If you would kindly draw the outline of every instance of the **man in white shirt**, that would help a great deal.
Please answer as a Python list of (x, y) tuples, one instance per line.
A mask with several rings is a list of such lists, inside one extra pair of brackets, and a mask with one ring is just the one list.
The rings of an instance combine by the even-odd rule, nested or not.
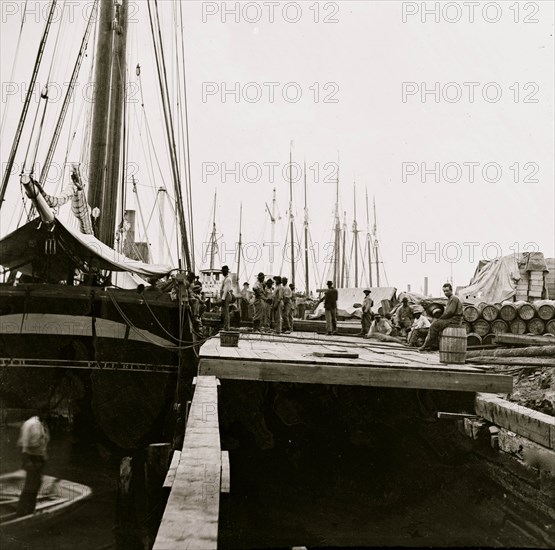
[(232, 285), (232, 281), (231, 277), (229, 273), (229, 267), (226, 265), (222, 266), (222, 271), (223, 279), (220, 292), (222, 313), (223, 323), (223, 330), (228, 331), (230, 328), (230, 316), (229, 307), (234, 298), (233, 294)]
[(17, 516), (23, 516), (31, 514), (35, 511), (37, 495), (40, 489), (42, 481), (42, 473), (47, 456), (47, 446), (50, 438), (48, 430), (46, 426), (43, 422), (43, 414), (39, 413), (25, 421), (20, 430), (20, 436), (17, 444), (22, 448), (23, 468), (26, 472), (25, 484), (20, 496), (17, 509)]
[(423, 342), (427, 337), (430, 325), (430, 322), (426, 316), (422, 314), (422, 310), (416, 309), (413, 313), (414, 317), (410, 332), (408, 333), (407, 341), (409, 345), (415, 347), (419, 338), (422, 338)]
[(367, 337), (370, 338), (375, 337), (381, 335), (389, 336), (392, 331), (392, 327), (388, 320), (383, 318), (381, 314), (376, 314), (368, 332)]

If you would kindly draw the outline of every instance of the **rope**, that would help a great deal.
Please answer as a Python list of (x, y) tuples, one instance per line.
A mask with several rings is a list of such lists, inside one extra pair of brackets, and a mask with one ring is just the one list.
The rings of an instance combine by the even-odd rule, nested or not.
[[(27, 5), (27, 0), (25, 2), (19, 33), (16, 49), (11, 71), (10, 76), (9, 82), (14, 82), (15, 69), (17, 62), (22, 34), (25, 21)], [(0, 125), (0, 135), (3, 135), (3, 132), (6, 119), (7, 112), (9, 111), (9, 103), (12, 97), (11, 94), (8, 98), (4, 111)]]

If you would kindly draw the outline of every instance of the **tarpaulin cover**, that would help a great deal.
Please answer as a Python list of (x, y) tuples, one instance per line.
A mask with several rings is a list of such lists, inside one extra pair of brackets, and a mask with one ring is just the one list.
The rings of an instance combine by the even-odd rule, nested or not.
[(172, 270), (172, 266), (146, 264), (123, 256), (91, 235), (82, 234), (57, 218), (51, 228), (36, 219), (19, 228), (0, 240), (0, 266), (33, 276), (41, 266), (45, 270), (45, 261), (47, 265), (48, 279), (54, 281), (66, 279), (70, 270), (77, 267), (90, 266), (91, 260), (95, 260), (97, 268), (103, 270), (133, 273), (144, 278), (161, 278)]
[[(356, 317), (360, 318), (362, 315), (362, 309), (353, 307), (354, 304), (362, 304), (365, 295), (362, 288), (339, 288), (338, 295), (337, 315), (343, 317)], [(370, 287), (371, 292), (370, 296), (373, 301), (372, 311), (377, 313), (382, 300), (392, 300), (396, 294), (396, 287)], [(309, 316), (310, 319), (315, 319), (324, 316), (324, 304), (322, 301), (318, 306), (314, 312), (314, 314)]]
[(498, 258), (485, 264), (475, 275), (472, 279), (469, 286), (458, 289), (456, 293), (463, 301), (467, 301), (473, 303), (485, 302), (490, 303), (499, 303), (514, 296), (517, 282), (520, 278), (519, 268), (515, 255), (509, 255), (504, 257)]
[(523, 256), (525, 261), (525, 265), (524, 267), (525, 271), (548, 271), (548, 269), (544, 256), (543, 252), (532, 252), (530, 253), (524, 253)]

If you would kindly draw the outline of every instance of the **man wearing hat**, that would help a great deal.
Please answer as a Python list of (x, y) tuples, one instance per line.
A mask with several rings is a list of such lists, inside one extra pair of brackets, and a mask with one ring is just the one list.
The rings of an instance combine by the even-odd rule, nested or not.
[(374, 319), (371, 324), (370, 328), (366, 337), (369, 338), (375, 337), (373, 338), (381, 339), (381, 336), (389, 336), (392, 331), (392, 327), (388, 320), (383, 317), (380, 313), (374, 314)]
[(398, 309), (396, 313), (396, 323), (402, 336), (405, 336), (410, 329), (412, 324), (413, 317), (413, 313), (409, 305), (408, 306), (409, 301), (407, 296), (402, 297), (402, 305)]
[(427, 317), (423, 315), (423, 310), (421, 306), (418, 306), (414, 311), (414, 319), (412, 325), (411, 330), (408, 335), (407, 341), (410, 346), (415, 347), (419, 338), (421, 338), (422, 342), (426, 339), (430, 325), (430, 322)]
[(262, 325), (264, 325), (266, 305), (265, 274), (260, 272), (257, 277), (257, 281), (253, 284), (254, 302), (253, 330), (258, 331), (262, 329)]
[(224, 277), (222, 282), (220, 294), (221, 300), (222, 315), (223, 323), (223, 330), (229, 330), (230, 326), (230, 311), (229, 307), (233, 299), (232, 280), (229, 274), (229, 267), (225, 265), (221, 267), (222, 274)]
[(328, 335), (336, 334), (337, 330), (337, 306), (338, 294), (337, 289), (333, 288), (333, 281), (327, 281), (328, 289), (324, 291), (324, 296), (319, 300), (318, 304), (323, 301), (324, 305), (326, 322), (326, 330)]
[(361, 321), (362, 329), (359, 335), (364, 336), (368, 333), (372, 322), (372, 311), (373, 301), (370, 296), (371, 292), (368, 288), (363, 291), (365, 296), (363, 300), (362, 307), (362, 314)]

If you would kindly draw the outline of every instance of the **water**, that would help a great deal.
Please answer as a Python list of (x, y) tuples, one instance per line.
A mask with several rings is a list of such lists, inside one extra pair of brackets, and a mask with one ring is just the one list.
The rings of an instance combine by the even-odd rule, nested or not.
[[(5, 550), (25, 549), (50, 550), (73, 550), (77, 548), (85, 550), (105, 550), (113, 548), (113, 527), (115, 523), (115, 510), (117, 491), (118, 461), (96, 445), (78, 442), (71, 432), (52, 432), (48, 453), (49, 457), (43, 473), (87, 485), (93, 490), (92, 496), (81, 504), (60, 516), (37, 527), (23, 527), (9, 534), (0, 534), (0, 549)], [(21, 459), (20, 450), (16, 444), (19, 432), (18, 428), (2, 426), (0, 434), (0, 473), (7, 473), (21, 468)]]

